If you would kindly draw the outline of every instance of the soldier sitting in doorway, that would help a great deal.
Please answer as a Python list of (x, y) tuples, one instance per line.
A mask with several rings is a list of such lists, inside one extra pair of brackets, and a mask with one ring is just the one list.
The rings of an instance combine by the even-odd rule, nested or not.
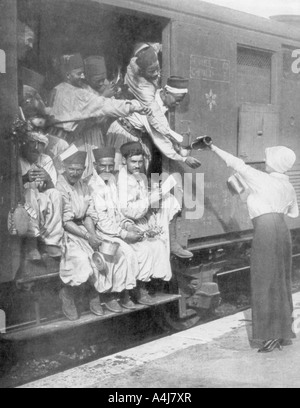
[[(128, 273), (136, 281), (144, 282), (149, 280), (153, 273), (155, 266), (153, 256), (157, 253), (152, 249), (156, 245), (143, 239), (145, 233), (136, 227), (134, 221), (124, 217), (121, 211), (117, 188), (117, 183), (116, 178), (113, 173), (115, 165), (115, 149), (111, 148), (102, 148), (94, 151), (95, 161), (95, 173), (89, 183), (91, 193), (98, 217), (97, 229), (98, 233), (102, 239), (109, 238), (120, 244), (120, 250), (119, 262), (111, 266), (114, 270), (115, 282), (112, 289), (119, 287), (121, 282), (126, 283), (126, 287), (130, 288), (127, 283), (128, 279)], [(141, 284), (139, 284), (137, 301), (141, 304), (148, 305), (154, 304), (152, 300), (146, 293), (141, 292)], [(128, 297), (128, 292), (127, 290), (121, 298), (121, 305), (126, 308), (130, 308), (134, 307)], [(123, 277), (127, 269), (126, 279)], [(106, 305), (110, 310), (110, 304)]]
[(55, 188), (57, 180), (57, 174), (52, 159), (44, 153), (48, 143), (48, 138), (41, 133), (35, 132), (28, 132), (26, 143), (22, 146), (20, 154), (20, 164), (22, 175), (26, 207), (30, 217), (28, 236), (26, 239), (26, 260), (35, 262), (41, 260), (41, 255), (37, 248), (37, 238), (45, 245), (46, 252), (50, 258), (59, 258), (61, 255), (63, 233), (62, 220), (62, 202), (61, 195)]
[[(58, 177), (57, 189), (61, 192), (63, 200), (63, 224), (65, 232), (64, 237), (63, 254), (60, 269), (60, 276), (64, 286), (60, 293), (60, 297), (62, 301), (62, 308), (63, 312), (68, 319), (72, 321), (80, 319), (76, 304), (76, 300), (79, 294), (79, 288), (83, 286), (88, 281), (93, 288), (90, 297), (90, 308), (91, 312), (98, 316), (102, 316), (104, 312), (101, 305), (99, 293), (105, 291), (103, 283), (106, 275), (99, 271), (93, 260), (93, 253), (98, 250), (102, 240), (96, 235), (95, 226), (97, 217), (87, 184), (82, 178), (85, 168), (87, 153), (83, 151), (79, 151), (63, 160), (64, 169), (64, 173)], [(103, 272), (105, 268), (105, 262), (103, 262)]]
[(172, 195), (168, 194), (162, 197), (162, 191), (153, 192), (149, 193), (147, 177), (143, 174), (144, 164), (144, 152), (140, 143), (130, 142), (121, 147), (124, 167), (121, 169), (118, 180), (118, 193), (121, 211), (124, 217), (134, 222), (136, 228), (143, 232), (143, 238), (151, 250), (152, 254), (152, 266), (149, 270), (149, 275), (144, 277), (138, 281), (138, 286), (142, 294), (147, 297), (147, 292), (146, 283), (153, 279), (160, 279), (164, 281), (169, 281), (172, 276), (172, 272), (170, 262), (169, 224), (180, 210), (180, 206), (176, 199)]

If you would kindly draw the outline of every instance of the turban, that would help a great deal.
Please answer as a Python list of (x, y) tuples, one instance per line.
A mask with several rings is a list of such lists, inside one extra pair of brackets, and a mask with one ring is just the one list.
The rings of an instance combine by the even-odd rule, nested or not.
[(69, 55), (63, 55), (60, 59), (61, 67), (63, 72), (66, 73), (70, 72), (77, 69), (83, 69), (84, 67), (84, 63), (82, 58), (80, 54), (78, 52), (77, 54)]
[(172, 76), (168, 78), (166, 87), (164, 88), (169, 92), (175, 94), (184, 94), (188, 93), (189, 80), (182, 77), (176, 76)]
[(139, 52), (143, 50), (148, 48), (149, 46), (149, 44), (147, 43), (140, 42), (136, 44), (134, 48), (134, 56), (137, 56)]
[(160, 52), (162, 52), (162, 44), (158, 43), (151, 43), (137, 42), (134, 48), (134, 53), (133, 51), (134, 56), (138, 56), (137, 55), (140, 51), (149, 47), (150, 46), (154, 49), (157, 54)]
[(107, 158), (115, 158), (116, 150), (115, 148), (109, 147), (104, 147), (102, 148), (93, 150), (94, 157), (96, 161), (99, 161), (100, 159)]
[(22, 68), (22, 72), (21, 75), (23, 86), (27, 86), (32, 88), (36, 90), (39, 93), (44, 83), (44, 79), (45, 79), (43, 76), (36, 72), (26, 68)]
[(33, 141), (37, 142), (42, 143), (47, 147), (49, 143), (48, 137), (45, 135), (39, 132), (29, 132), (27, 135), (28, 142), (29, 141)]
[(107, 75), (107, 73), (105, 61), (104, 57), (100, 56), (90, 56), (84, 60), (85, 70), (85, 72), (86, 76), (90, 77), (95, 76), (103, 76), (103, 79), (106, 79)]
[(153, 47), (149, 46), (148, 47), (143, 49), (136, 53), (137, 61), (136, 59), (136, 64), (142, 69), (146, 69), (159, 61), (156, 53)]
[(291, 169), (293, 166), (296, 160), (296, 156), (294, 152), (290, 149), (286, 147), (282, 146), (277, 146), (275, 147), (267, 148), (265, 152), (266, 156), (266, 164), (274, 170), (279, 173), (284, 173)]
[(83, 151), (79, 151), (74, 154), (66, 158), (63, 162), (64, 164), (69, 165), (76, 164), (85, 166), (87, 155), (87, 152)]
[(130, 142), (121, 146), (120, 150), (123, 157), (127, 158), (128, 157), (136, 156), (140, 155), (144, 155), (145, 153), (142, 146), (139, 142)]

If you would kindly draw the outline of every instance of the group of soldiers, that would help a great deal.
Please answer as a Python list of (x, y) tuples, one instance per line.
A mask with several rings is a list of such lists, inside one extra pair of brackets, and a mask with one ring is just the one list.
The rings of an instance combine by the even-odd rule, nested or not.
[[(170, 252), (181, 258), (190, 258), (194, 255), (181, 247), (176, 238), (176, 220), (183, 204), (168, 191), (163, 192), (159, 184), (155, 190), (150, 189), (149, 178), (151, 174), (153, 144), (167, 158), (179, 161), (194, 169), (202, 164), (190, 155), (190, 150), (182, 145), (183, 137), (171, 129), (165, 113), (179, 104), (188, 92), (188, 80), (180, 77), (170, 77), (162, 90), (159, 86), (160, 65), (156, 49), (149, 44), (143, 43), (137, 45), (127, 70), (121, 96), (115, 97), (116, 84), (108, 82), (104, 57), (92, 56), (83, 60), (80, 54), (64, 55), (60, 61), (63, 80), (51, 93), (48, 103), (44, 103), (40, 95), (43, 78), (40, 74), (24, 68), (22, 72), (23, 98), (21, 105), (24, 114), (31, 126), (20, 152), (20, 167), (22, 174), (26, 208), (30, 217), (30, 222), (26, 240), (26, 257), (29, 262), (40, 262), (41, 256), (36, 241), (43, 241), (49, 258), (60, 258), (60, 275), (63, 285), (60, 295), (63, 313), (69, 320), (77, 320), (79, 316), (76, 304), (79, 288), (87, 283), (91, 285), (90, 298), (90, 311), (99, 316), (104, 314), (103, 306), (114, 313), (121, 313), (123, 309), (135, 309), (130, 292), (135, 288), (137, 302), (144, 305), (154, 305), (153, 297), (149, 293), (148, 283), (152, 280), (170, 281), (172, 274), (170, 260)], [(106, 241), (118, 244), (115, 256), (107, 256), (101, 253), (101, 245)]]

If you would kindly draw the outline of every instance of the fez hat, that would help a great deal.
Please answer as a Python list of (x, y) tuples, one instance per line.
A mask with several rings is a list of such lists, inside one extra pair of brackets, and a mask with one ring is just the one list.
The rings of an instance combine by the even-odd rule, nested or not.
[(74, 164), (85, 165), (87, 156), (87, 152), (83, 151), (79, 151), (74, 154), (66, 158), (63, 162), (65, 164), (70, 165)]
[(93, 150), (95, 161), (99, 161), (100, 159), (107, 158), (115, 158), (116, 150), (115, 148), (111, 147), (104, 147), (102, 148)]
[(267, 148), (265, 152), (266, 156), (266, 164), (274, 170), (280, 173), (284, 173), (290, 170), (293, 166), (296, 160), (296, 155), (293, 150), (283, 146), (274, 146), (276, 147)]
[(146, 49), (145, 47), (135, 54), (137, 58), (136, 63), (141, 69), (146, 69), (150, 66), (158, 62), (158, 58), (157, 54), (152, 46), (149, 45)]
[(82, 58), (80, 54), (78, 53), (70, 55), (65, 55), (61, 56), (60, 60), (62, 72), (67, 73), (77, 69), (84, 68), (84, 63)]
[(97, 76), (95, 75), (103, 76), (104, 80), (106, 78), (107, 74), (106, 66), (104, 57), (100, 56), (90, 56), (84, 60), (85, 72), (85, 73), (88, 77)]
[(140, 155), (144, 155), (145, 153), (142, 146), (139, 142), (130, 142), (121, 146), (120, 150), (123, 157), (127, 158), (128, 157), (136, 156)]
[(34, 89), (39, 93), (44, 83), (45, 78), (43, 76), (36, 72), (31, 70), (24, 67), (23, 66), (21, 75), (22, 83), (22, 84), (30, 87)]
[(189, 84), (189, 79), (184, 78), (179, 76), (172, 76), (168, 78), (166, 88), (168, 91), (172, 93), (172, 88), (175, 92), (176, 89), (176, 93), (180, 93), (182, 90), (182, 93), (187, 93), (188, 88)]

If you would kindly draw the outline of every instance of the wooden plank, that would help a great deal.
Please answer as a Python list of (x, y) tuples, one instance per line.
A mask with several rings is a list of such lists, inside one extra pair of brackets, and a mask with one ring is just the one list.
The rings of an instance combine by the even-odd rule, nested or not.
[[(119, 317), (147, 309), (154, 306), (146, 306), (136, 304), (136, 310), (133, 311), (124, 309), (124, 312), (119, 314), (113, 313), (106, 310), (104, 316), (96, 316), (90, 313), (85, 314), (77, 321), (73, 322), (63, 319), (42, 325), (4, 334), (0, 335), (0, 339), (12, 341), (23, 341), (32, 339), (47, 335), (51, 335), (55, 333), (71, 330), (82, 327), (86, 325), (100, 322)], [(178, 300), (182, 297), (180, 295), (156, 294), (155, 297), (155, 307)]]

